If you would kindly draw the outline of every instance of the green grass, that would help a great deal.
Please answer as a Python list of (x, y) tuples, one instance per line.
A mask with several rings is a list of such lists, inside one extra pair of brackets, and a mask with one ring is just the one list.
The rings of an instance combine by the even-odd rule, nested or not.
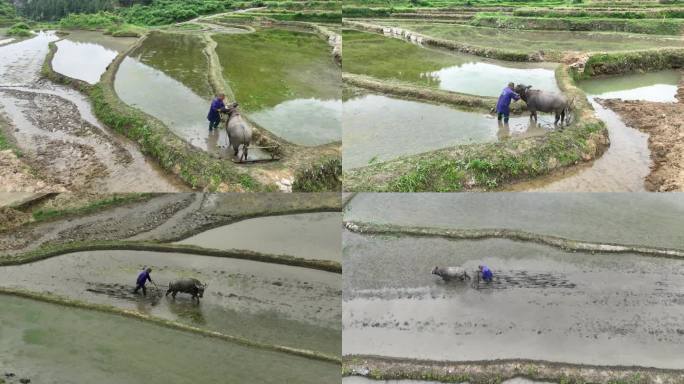
[(7, 36), (21, 37), (25, 37), (32, 36), (32, 33), (29, 25), (23, 22), (19, 22), (11, 26), (6, 33)]
[(653, 71), (676, 68), (684, 68), (684, 49), (663, 49), (650, 51), (634, 52), (603, 53), (592, 55), (585, 65), (584, 73), (580, 77), (584, 78), (601, 75), (613, 75), (634, 72), (649, 71)]
[(328, 158), (320, 161), (316, 164), (297, 170), (295, 174), (295, 178), (292, 186), (293, 192), (313, 192), (336, 191), (340, 191), (342, 187), (341, 177), (342, 171), (342, 164), (340, 158)]
[(150, 194), (126, 194), (122, 195), (115, 195), (109, 196), (100, 200), (89, 202), (85, 205), (80, 207), (67, 208), (63, 209), (53, 209), (49, 208), (45, 209), (39, 209), (31, 213), (34, 221), (39, 222), (72, 216), (84, 215), (103, 210), (109, 208), (126, 204), (133, 202), (146, 200), (153, 195)]
[(582, 18), (560, 17), (551, 18), (541, 17), (517, 17), (494, 13), (478, 13), (470, 24), (476, 26), (483, 26), (510, 29), (543, 30), (595, 31), (623, 32), (664, 35), (681, 35), (684, 25), (684, 21), (675, 19), (622, 19), (600, 18)]

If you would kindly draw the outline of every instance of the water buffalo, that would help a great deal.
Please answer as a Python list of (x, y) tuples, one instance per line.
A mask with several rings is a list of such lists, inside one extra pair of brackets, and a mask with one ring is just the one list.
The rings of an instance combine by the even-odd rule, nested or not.
[(470, 279), (470, 277), (467, 273), (465, 269), (460, 267), (440, 267), (436, 266), (432, 271), (432, 274), (440, 276), (443, 280), (448, 282), (453, 279), (458, 280), (464, 281), (466, 279)]
[(202, 283), (198, 280), (194, 278), (183, 278), (171, 282), (168, 289), (165, 294), (166, 297), (170, 292), (175, 299), (177, 293), (179, 292), (191, 294), (193, 299), (197, 299), (198, 300), (203, 297), (204, 292), (207, 285)]
[(549, 113), (553, 112), (555, 115), (555, 120), (554, 124), (558, 124), (560, 119), (561, 125), (564, 125), (566, 112), (569, 112), (569, 105), (568, 101), (563, 95), (547, 92), (540, 90), (533, 90), (531, 86), (527, 86), (523, 84), (518, 84), (515, 88), (515, 90), (526, 103), (530, 113), (530, 117), (537, 121), (537, 111)]
[(239, 104), (235, 102), (226, 107), (226, 111), (228, 115), (228, 121), (226, 125), (226, 131), (231, 145), (234, 151), (234, 156), (238, 156), (240, 146), (242, 145), (243, 149), (242, 154), (237, 160), (241, 162), (247, 159), (248, 149), (252, 139), (252, 127), (243, 120), (238, 109)]

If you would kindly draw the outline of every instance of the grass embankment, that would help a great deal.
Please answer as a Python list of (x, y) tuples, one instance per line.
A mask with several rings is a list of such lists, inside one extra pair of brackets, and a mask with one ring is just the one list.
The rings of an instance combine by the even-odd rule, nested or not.
[(581, 31), (598, 31), (623, 32), (664, 35), (680, 35), (684, 28), (684, 21), (676, 19), (617, 19), (605, 18), (537, 17), (520, 17), (491, 13), (479, 13), (470, 21), (469, 25), (524, 30), (558, 30)]
[(340, 158), (332, 158), (328, 159), (324, 159), (313, 165), (301, 168), (296, 171), (292, 188), (293, 192), (314, 192), (337, 191), (341, 191), (342, 187), (342, 182), (341, 178), (342, 172), (342, 164)]
[(347, 376), (367, 372), (367, 377), (377, 380), (425, 380), (454, 383), (491, 384), (499, 384), (506, 380), (522, 377), (532, 380), (565, 384), (606, 383), (613, 384), (682, 384), (681, 370), (640, 367), (610, 366), (600, 366), (551, 362), (535, 360), (515, 359), (488, 361), (455, 362), (422, 360), (373, 356), (352, 355), (343, 357), (343, 376)]
[(668, 69), (677, 69), (684, 68), (684, 49), (661, 49), (655, 50), (632, 52), (602, 53), (594, 54), (590, 56), (585, 65), (583, 73), (574, 73), (574, 77), (577, 79), (603, 75), (615, 75), (633, 72), (654, 71)]
[(600, 10), (592, 9), (570, 8), (523, 8), (512, 11), (513, 16), (534, 17), (561, 18), (567, 17), (594, 18), (642, 19), (684, 18), (684, 8), (646, 9), (610, 9)]
[(567, 66), (559, 66), (556, 75), (560, 88), (575, 105), (572, 125), (562, 130), (555, 130), (543, 136), (500, 142), (458, 146), (422, 154), (406, 156), (386, 162), (346, 171), (343, 177), (344, 191), (394, 191), (401, 192), (483, 190), (496, 189), (511, 182), (528, 179), (551, 173), (556, 170), (594, 159), (601, 155), (608, 144), (608, 133), (604, 124), (594, 116), (593, 111), (582, 91), (574, 85)]
[(118, 98), (114, 89), (114, 78), (120, 64), (127, 55), (141, 45), (145, 38), (145, 35), (127, 51), (118, 55), (101, 78), (100, 82), (94, 85), (59, 74), (53, 70), (51, 63), (57, 48), (54, 43), (50, 43), (50, 51), (45, 60), (42, 70), (42, 75), (53, 81), (73, 87), (89, 96), (96, 117), (106, 126), (136, 142), (143, 152), (156, 160), (163, 169), (175, 175), (192, 187), (213, 191), (272, 191), (276, 187), (263, 185), (250, 176), (245, 169), (239, 169), (229, 160), (218, 159), (203, 151), (193, 147), (176, 136), (160, 121), (126, 104)]
[(143, 201), (148, 199), (155, 195), (148, 193), (135, 193), (133, 194), (116, 194), (92, 201), (88, 201), (82, 206), (63, 208), (40, 208), (30, 213), (34, 222), (41, 222), (69, 217), (84, 215), (115, 207), (124, 205), (130, 203)]
[(31, 263), (74, 252), (112, 250), (125, 250), (170, 253), (186, 253), (207, 256), (238, 259), (315, 269), (335, 273), (342, 273), (341, 264), (335, 261), (308, 259), (285, 255), (276, 255), (246, 250), (221, 250), (205, 248), (191, 245), (177, 244), (172, 244), (138, 241), (113, 240), (108, 241), (73, 242), (64, 244), (47, 245), (32, 251), (13, 255), (0, 255), (0, 266), (18, 265)]

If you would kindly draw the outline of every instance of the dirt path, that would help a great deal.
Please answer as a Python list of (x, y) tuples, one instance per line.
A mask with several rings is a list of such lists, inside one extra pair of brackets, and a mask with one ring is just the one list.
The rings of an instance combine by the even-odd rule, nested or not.
[(684, 79), (679, 84), (677, 96), (679, 103), (662, 103), (646, 101), (625, 101), (618, 99), (601, 100), (601, 104), (615, 111), (629, 125), (649, 134), (648, 144), (653, 162), (650, 172), (646, 178), (645, 184), (647, 190), (663, 192), (668, 191), (684, 191), (684, 118)]
[(12, 172), (17, 177), (2, 177), (2, 191), (57, 191), (146, 192), (175, 192), (189, 189), (177, 180), (166, 176), (138, 150), (135, 144), (106, 130), (94, 116), (87, 98), (77, 92), (40, 79), (39, 72), (50, 42), (57, 40), (56, 35), (49, 33), (42, 33), (34, 38), (0, 48), (0, 109), (5, 117), (0, 125), (3, 136), (8, 137), (24, 154), (19, 163), (10, 156), (3, 156), (4, 162), (11, 166)]

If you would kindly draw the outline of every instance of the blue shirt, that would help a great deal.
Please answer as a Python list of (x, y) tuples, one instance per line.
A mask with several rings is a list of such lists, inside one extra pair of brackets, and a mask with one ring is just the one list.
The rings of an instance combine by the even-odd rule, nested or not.
[(482, 273), (482, 278), (485, 280), (490, 280), (493, 278), (493, 274), (491, 270), (486, 266), (483, 266)]
[(219, 110), (221, 110), (225, 109), (225, 105), (223, 101), (219, 98), (215, 98), (212, 102), (211, 105), (207, 118), (210, 121), (215, 121), (219, 119), (220, 117)]
[(145, 270), (140, 273), (137, 278), (137, 285), (142, 285), (143, 287), (148, 280), (151, 281), (150, 274)]
[(520, 96), (515, 92), (508, 87), (506, 87), (502, 91), (497, 103), (496, 109), (498, 113), (507, 114), (511, 113), (509, 107), (512, 99), (519, 100)]

